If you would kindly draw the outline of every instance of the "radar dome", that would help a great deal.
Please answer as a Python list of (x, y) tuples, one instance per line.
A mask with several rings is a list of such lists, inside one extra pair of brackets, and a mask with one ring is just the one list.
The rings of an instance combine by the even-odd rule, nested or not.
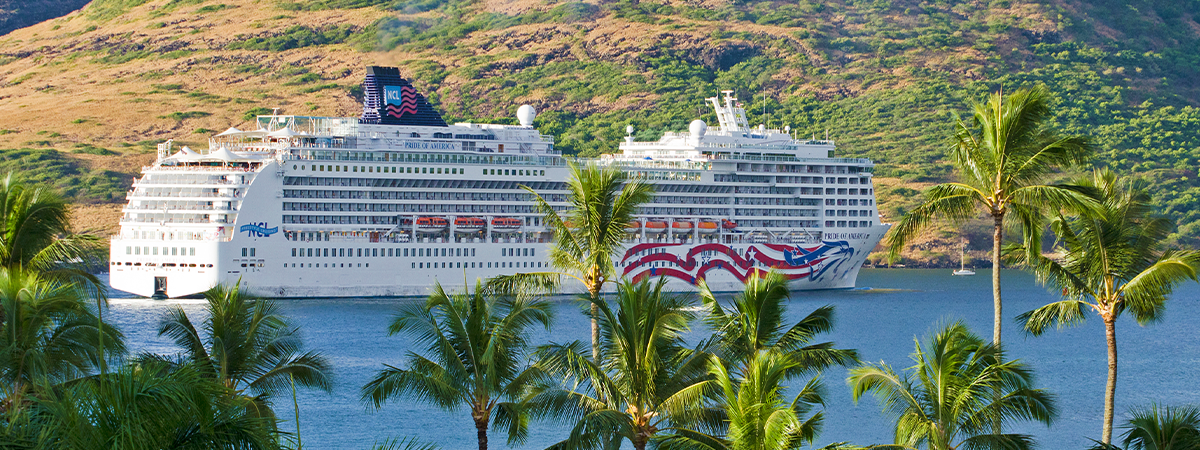
[(699, 138), (699, 137), (703, 137), (706, 132), (707, 128), (706, 123), (702, 120), (698, 119), (691, 122), (689, 126), (689, 130), (692, 136)]
[(535, 108), (527, 104), (519, 107), (517, 111), (517, 117), (522, 127), (531, 127), (536, 116), (536, 112)]
[(627, 134), (631, 134), (630, 135), (634, 133), (635, 129), (632, 125), (627, 125), (626, 130)]

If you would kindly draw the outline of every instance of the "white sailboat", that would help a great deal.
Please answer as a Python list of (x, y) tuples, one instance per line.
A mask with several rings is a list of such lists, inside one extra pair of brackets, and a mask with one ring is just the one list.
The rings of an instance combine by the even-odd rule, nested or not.
[(961, 248), (960, 265), (960, 269), (952, 272), (953, 276), (972, 276), (976, 274), (972, 269), (965, 269), (965, 241)]

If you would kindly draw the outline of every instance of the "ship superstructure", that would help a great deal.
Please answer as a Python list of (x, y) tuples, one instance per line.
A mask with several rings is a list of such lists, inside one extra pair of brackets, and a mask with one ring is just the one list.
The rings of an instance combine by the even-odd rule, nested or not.
[[(260, 295), (278, 297), (425, 296), (434, 283), (455, 284), (503, 274), (549, 270), (546, 253), (553, 238), (522, 185), (534, 189), (558, 209), (567, 208), (567, 168), (552, 139), (533, 128), (534, 109), (525, 105), (518, 110), (519, 125), (448, 124), (395, 68), (370, 67), (364, 85), (364, 114), (357, 118), (259, 115), (253, 130), (230, 129), (211, 138), (205, 153), (161, 144), (157, 161), (132, 185), (118, 235), (111, 240), (110, 279), (114, 288), (145, 296), (179, 297), (197, 294), (218, 283), (238, 283)], [(748, 275), (773, 267), (792, 278), (797, 289), (853, 288), (858, 269), (889, 226), (880, 223), (874, 201), (870, 160), (833, 158), (833, 141), (797, 141), (788, 132), (749, 127), (744, 112), (728, 92), (722, 99), (711, 99), (720, 124), (712, 129), (696, 120), (687, 133), (668, 133), (657, 142), (624, 142), (619, 155), (602, 158), (595, 163), (614, 165), (656, 185), (656, 194), (627, 228), (627, 250), (617, 265), (630, 278), (667, 276), (675, 290), (687, 290), (704, 278), (715, 290), (735, 290)]]

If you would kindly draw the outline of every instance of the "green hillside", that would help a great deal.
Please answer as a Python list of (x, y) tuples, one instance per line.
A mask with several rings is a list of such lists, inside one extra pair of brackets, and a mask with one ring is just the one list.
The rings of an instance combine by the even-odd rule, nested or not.
[[(80, 143), (115, 149), (120, 159), (146, 147), (119, 147), (119, 143), (171, 138), (201, 142), (205, 131), (236, 124), (255, 108), (283, 107), (286, 113), (355, 115), (357, 85), (363, 64), (397, 65), (453, 119), (510, 121), (517, 105), (530, 102), (541, 111), (537, 126), (556, 137), (561, 150), (588, 156), (614, 151), (626, 125), (633, 124), (640, 139), (654, 139), (665, 130), (683, 130), (697, 114), (714, 123), (702, 101), (723, 89), (735, 89), (756, 124), (788, 125), (802, 135), (829, 136), (837, 141), (842, 155), (871, 157), (879, 163), (884, 210), (893, 219), (913, 204), (920, 187), (950, 176), (943, 157), (951, 114), (990, 91), (1044, 83), (1055, 96), (1055, 118), (1065, 131), (1092, 135), (1102, 151), (1096, 163), (1150, 179), (1163, 210), (1180, 220), (1176, 239), (1200, 243), (1200, 202), (1196, 166), (1200, 151), (1198, 96), (1200, 92), (1200, 2), (1193, 0), (994, 1), (842, 0), (758, 1), (690, 0), (583, 2), (479, 0), (95, 0), (80, 12), (0, 37), (0, 127), (12, 131), (0, 137), (7, 146), (55, 147), (68, 153)], [(47, 114), (31, 116), (42, 101), (76, 101), (87, 117)], [(126, 111), (119, 117), (103, 116), (115, 106)], [(37, 132), (56, 132), (58, 139), (37, 138)], [(86, 91), (70, 88), (72, 81), (91, 85)]]

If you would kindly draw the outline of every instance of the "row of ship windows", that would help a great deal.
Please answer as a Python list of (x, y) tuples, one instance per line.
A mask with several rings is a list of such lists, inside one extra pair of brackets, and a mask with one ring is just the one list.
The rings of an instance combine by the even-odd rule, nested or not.
[[(161, 256), (195, 256), (195, 247), (161, 247)], [(126, 255), (147, 255), (156, 256), (160, 255), (160, 248), (156, 246), (154, 247), (146, 246), (142, 247), (136, 246), (126, 246)]]
[[(291, 257), (475, 257), (477, 252), (475, 248), (390, 248), (383, 249), (375, 248), (292, 248)], [(502, 248), (502, 257), (531, 257), (536, 256), (535, 248)]]
[(385, 152), (374, 151), (370, 152), (357, 152), (310, 150), (303, 150), (300, 155), (302, 159), (326, 161), (364, 161), (422, 163), (494, 164), (516, 164), (563, 165), (560, 158), (554, 158), (543, 156), (513, 155), (470, 155), (437, 153)]
[(813, 206), (821, 204), (820, 199), (804, 198), (759, 198), (752, 197), (748, 198), (737, 198), (735, 203), (741, 205), (786, 205)]
[(772, 181), (779, 183), (806, 184), (848, 184), (852, 185), (863, 184), (870, 184), (866, 178), (848, 177), (817, 177), (795, 176), (775, 176), (773, 180), (772, 176), (752, 175), (723, 174), (714, 174), (714, 182), (737, 182), (768, 183)]
[[(486, 189), (508, 189), (517, 190), (526, 185), (538, 192), (567, 190), (564, 182), (537, 181), (525, 183), (510, 181), (488, 180), (401, 179), (355, 178), (301, 177), (285, 177), (283, 185), (292, 186), (370, 187), (381, 188), (391, 187), (429, 189), (467, 189), (471, 190)], [(660, 193), (721, 193), (787, 195), (796, 195), (796, 188), (790, 188), (766, 186), (722, 186), (691, 183), (687, 184), (658, 184), (655, 190)], [(800, 188), (800, 193), (821, 195), (821, 188)], [(873, 189), (856, 189), (854, 193), (863, 195), (873, 193)], [(285, 190), (285, 196), (297, 194), (304, 191)], [(832, 194), (838, 192), (831, 189), (826, 192)]]
[(792, 173), (814, 173), (837, 174), (843, 174), (870, 173), (870, 167), (862, 166), (827, 166), (811, 165), (777, 164), (737, 163), (737, 171), (771, 172)]
[(862, 227), (869, 227), (873, 225), (873, 221), (825, 221), (826, 227), (847, 227), (851, 228)]
[[(320, 215), (284, 215), (281, 221), (285, 224), (313, 224), (346, 225), (363, 224), (386, 225), (395, 225), (399, 223), (397, 216), (393, 215), (383, 216), (342, 216)], [(475, 214), (494, 213), (509, 215), (518, 214), (531, 214), (536, 212), (533, 206), (506, 206), (484, 205), (467, 206), (461, 205), (403, 205), (414, 207), (410, 209), (404, 209), (403, 212), (427, 213), (471, 213)], [(555, 207), (560, 210), (566, 207)]]
[[(379, 173), (426, 174), (453, 174), (458, 175), (465, 174), (465, 169), (459, 168), (427, 167), (395, 167), (373, 166), (356, 166), (313, 164), (311, 170), (319, 172)], [(545, 176), (545, 170), (539, 169), (482, 169), (483, 175), (502, 176)], [(308, 165), (302, 165), (293, 164), (293, 170), (307, 170)]]
[(825, 206), (834, 206), (835, 204), (838, 206), (869, 206), (874, 205), (874, 199), (825, 199)]
[(871, 217), (871, 210), (836, 210), (826, 210), (825, 215), (830, 217), (834, 216), (845, 217), (847, 216), (852, 217), (856, 217), (860, 216), (865, 217)]
[(436, 212), (478, 213), (499, 212), (510, 214), (515, 213), (532, 213), (536, 212), (536, 207), (531, 205), (488, 205), (416, 204), (364, 204), (318, 203), (302, 203), (284, 202), (283, 211), (317, 211), (340, 212), (413, 212), (417, 213)]
[(344, 178), (322, 177), (284, 177), (284, 185), (291, 186), (373, 187), (378, 188), (396, 187), (405, 188), (464, 189), (476, 190), (483, 189), (508, 189), (517, 190), (526, 185), (537, 191), (554, 190), (560, 191), (565, 190), (565, 183), (559, 182), (537, 181), (523, 182), (496, 180), (462, 180), (399, 178), (384, 179), (380, 178)]
[[(451, 268), (484, 268), (485, 262), (411, 262), (411, 268), (416, 269), (433, 269), (438, 268), (442, 269)], [(543, 262), (516, 261), (508, 261), (504, 262), (486, 262), (486, 268), (543, 268)], [(297, 264), (299, 264), (299, 268), (338, 268), (355, 267), (356, 263), (287, 263), (283, 263), (283, 268), (297, 268)], [(357, 267), (369, 267), (369, 263), (357, 263)], [(246, 267), (245, 263), (241, 267)]]
[[(198, 267), (203, 268), (207, 267), (209, 268), (213, 267), (213, 264), (178, 263), (180, 264), (172, 263), (162, 263), (161, 267), (191, 267), (193, 268)], [(111, 262), (111, 266), (143, 266), (143, 263), (141, 262)], [(149, 267), (156, 267), (160, 265), (153, 262), (146, 262), (144, 266)], [(244, 263), (241, 267), (247, 267)]]
[[(332, 236), (339, 236), (343, 237), (347, 236), (362, 237), (366, 235), (370, 235), (387, 234), (385, 233), (374, 233), (352, 232), (339, 231), (325, 232), (318, 231), (314, 232), (310, 231), (284, 231), (285, 240), (294, 241), (302, 241), (306, 242), (317, 241), (324, 241), (328, 242)], [(541, 222), (540, 217), (525, 217), (524, 223), (534, 226), (540, 226)], [(514, 253), (502, 248), (502, 256), (522, 256), (519, 252)], [(526, 250), (528, 253), (523, 256), (528, 256), (532, 255), (532, 250)], [(456, 256), (465, 256), (464, 252)], [(413, 250), (415, 256), (418, 250)], [(404, 256), (409, 256), (406, 252)], [(472, 252), (471, 256), (475, 256)]]

